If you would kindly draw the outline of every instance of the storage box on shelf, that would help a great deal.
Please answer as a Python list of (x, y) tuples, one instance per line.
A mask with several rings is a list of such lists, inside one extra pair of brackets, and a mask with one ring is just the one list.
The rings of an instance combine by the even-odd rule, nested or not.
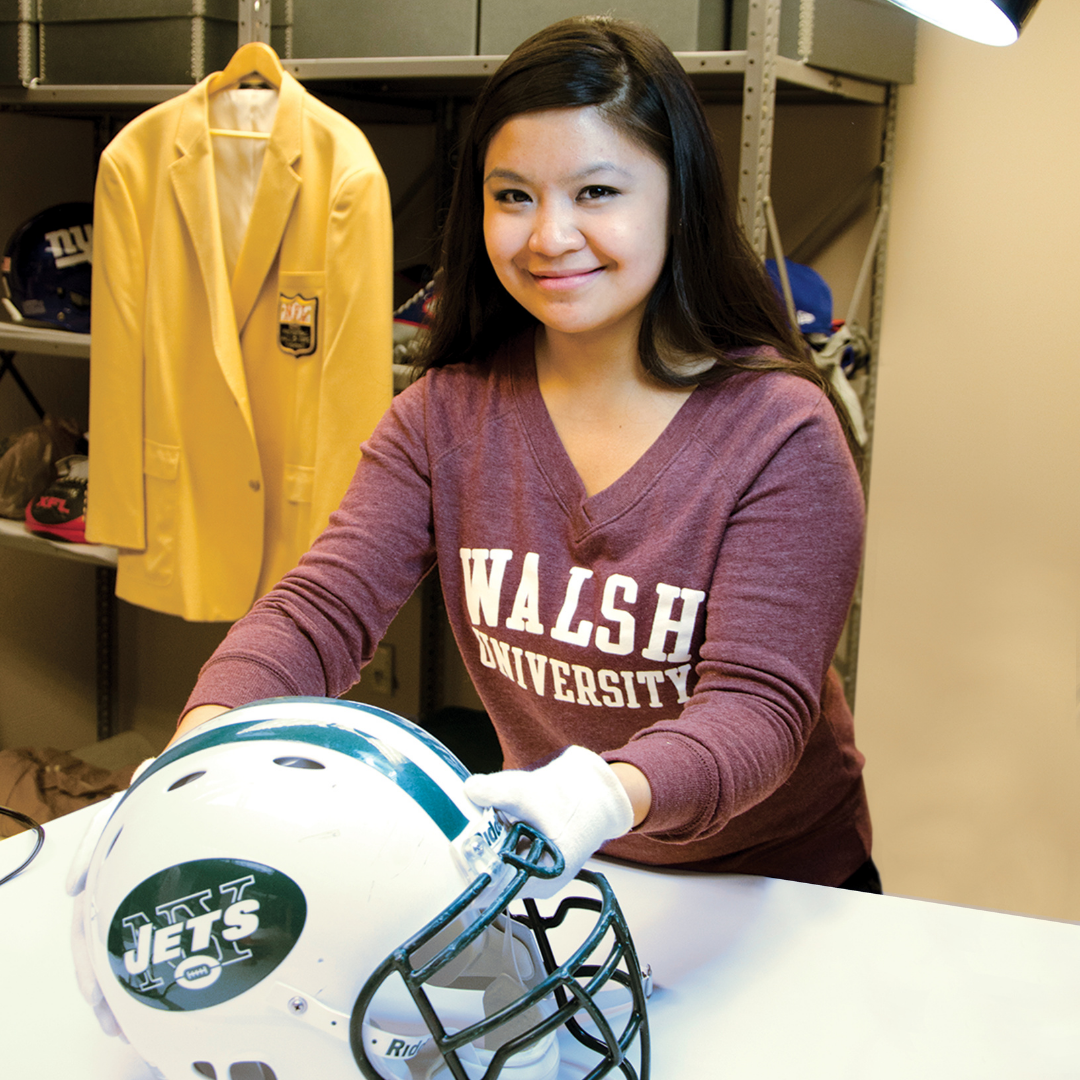
[[(309, 58), (447, 56), (470, 56), (476, 53), (479, 0), (419, 0), (406, 8), (380, 0), (292, 0), (292, 56)], [(270, 10), (276, 19), (276, 6)]]
[[(914, 79), (915, 47), (917, 18), (885, 0), (782, 0), (778, 44), (778, 54), (819, 68), (886, 83), (911, 83)], [(747, 48), (748, 0), (734, 0), (731, 13), (730, 48), (739, 50)]]
[(579, 0), (483, 0), (480, 12), (479, 53), (484, 54), (506, 54), (531, 34), (558, 20), (594, 11), (642, 23), (654, 30), (673, 51), (720, 51), (727, 48), (728, 0), (618, 0), (610, 4), (583, 5)]
[(210, 72), (223, 68), (237, 47), (237, 0), (92, 0), (39, 0), (40, 61), (39, 76), (42, 82), (65, 85), (124, 84), (194, 84)]

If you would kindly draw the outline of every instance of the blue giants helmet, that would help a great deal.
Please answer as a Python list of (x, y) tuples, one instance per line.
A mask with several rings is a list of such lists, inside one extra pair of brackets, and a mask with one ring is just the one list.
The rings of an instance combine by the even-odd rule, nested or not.
[(378, 1080), (552, 1080), (561, 1075), (597, 1079), (618, 1070), (626, 1080), (648, 1080), (649, 1053), (643, 977), (625, 922), (606, 879), (586, 871), (547, 908), (516, 897), (531, 876), (551, 877), (561, 869), (561, 855), (541, 834), (473, 805), (462, 792), (467, 770), (443, 745), (407, 720), (367, 706), (325, 699), (289, 698), (234, 709), (191, 731), (143, 770), (114, 811), (99, 838), (88, 869), (84, 923), (91, 962), (108, 1006), (127, 1039), (165, 1080), (331, 1080), (361, 1077)]
[(90, 330), (90, 312), (92, 249), (92, 205), (88, 203), (64, 203), (39, 213), (15, 230), (4, 252), (2, 267), (6, 301), (19, 318), (50, 326), (84, 333)]

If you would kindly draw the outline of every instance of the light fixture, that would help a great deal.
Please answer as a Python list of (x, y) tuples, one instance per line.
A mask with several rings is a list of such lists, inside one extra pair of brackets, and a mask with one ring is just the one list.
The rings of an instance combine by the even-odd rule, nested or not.
[(1002, 46), (1014, 43), (1039, 0), (890, 0), (896, 5), (927, 21), (954, 33), (984, 44)]

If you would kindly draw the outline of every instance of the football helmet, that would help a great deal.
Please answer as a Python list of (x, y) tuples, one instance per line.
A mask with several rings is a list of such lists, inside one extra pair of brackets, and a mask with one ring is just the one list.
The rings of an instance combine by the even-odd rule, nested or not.
[(563, 860), (550, 841), (521, 822), (510, 826), (494, 811), (478, 809), (462, 793), (467, 770), (441, 743), (409, 721), (367, 705), (317, 698), (282, 698), (236, 708), (194, 729), (147, 766), (120, 800), (100, 836), (88, 867), (84, 924), (93, 971), (117, 1023), (133, 1047), (167, 1080), (333, 1080), (360, 1075), (371, 1080), (555, 1080), (556, 1076), (597, 1079), (617, 1069), (628, 1080), (646, 1080), (649, 1069), (646, 987), (625, 921), (606, 879), (587, 870), (546, 908), (515, 898), (530, 877), (559, 874)]
[(5, 288), (5, 304), (17, 321), (27, 320), (63, 329), (85, 333), (90, 331), (93, 206), (89, 203), (65, 203), (50, 208), (34, 216), (14, 231), (4, 252), (2, 270)]
[(85, 511), (88, 480), (88, 456), (76, 454), (60, 458), (55, 465), (56, 477), (47, 488), (28, 502), (23, 515), (27, 530), (52, 539), (85, 544)]

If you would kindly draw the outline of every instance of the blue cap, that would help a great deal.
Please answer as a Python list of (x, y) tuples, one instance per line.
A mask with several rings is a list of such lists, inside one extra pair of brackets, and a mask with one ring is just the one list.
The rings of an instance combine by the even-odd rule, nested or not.
[[(832, 296), (830, 287), (816, 271), (804, 265), (785, 260), (786, 267), (795, 307), (799, 330), (803, 335), (818, 334), (831, 335), (833, 331), (832, 322)], [(766, 268), (783, 305), (784, 299), (778, 268), (775, 259), (767, 259)]]

